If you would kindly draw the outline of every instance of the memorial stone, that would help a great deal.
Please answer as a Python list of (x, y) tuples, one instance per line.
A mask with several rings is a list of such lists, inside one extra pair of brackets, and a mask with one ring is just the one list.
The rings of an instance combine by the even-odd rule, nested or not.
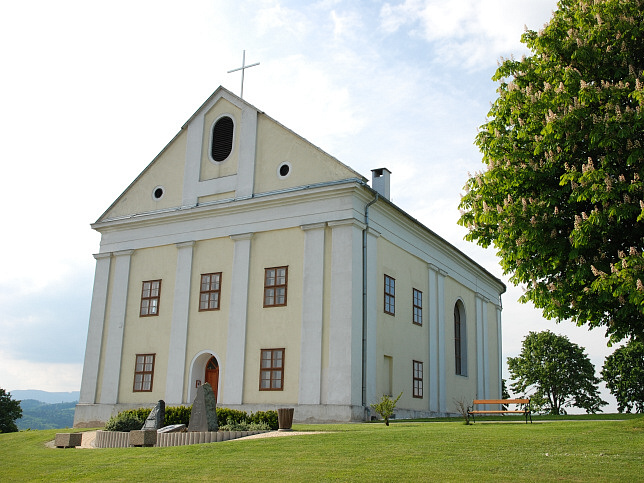
[(165, 423), (165, 402), (160, 399), (147, 418), (141, 430), (157, 430), (163, 427)]
[(216, 409), (216, 400), (210, 384), (206, 383), (198, 388), (192, 407), (188, 429), (189, 432), (201, 432), (218, 431), (218, 423)]

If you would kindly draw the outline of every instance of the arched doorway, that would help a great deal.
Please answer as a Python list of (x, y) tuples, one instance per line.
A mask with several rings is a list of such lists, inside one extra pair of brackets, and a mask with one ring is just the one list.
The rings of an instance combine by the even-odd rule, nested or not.
[(219, 374), (219, 366), (216, 358), (213, 355), (206, 364), (205, 372), (204, 381), (212, 386), (212, 388), (216, 401), (217, 399), (218, 392)]

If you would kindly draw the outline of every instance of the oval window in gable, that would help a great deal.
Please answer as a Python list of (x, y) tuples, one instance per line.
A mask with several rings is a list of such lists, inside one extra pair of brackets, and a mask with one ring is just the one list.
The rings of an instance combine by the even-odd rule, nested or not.
[(214, 161), (220, 162), (225, 160), (231, 153), (233, 145), (234, 122), (229, 116), (224, 116), (217, 120), (213, 127), (212, 133), (211, 152), (211, 156)]

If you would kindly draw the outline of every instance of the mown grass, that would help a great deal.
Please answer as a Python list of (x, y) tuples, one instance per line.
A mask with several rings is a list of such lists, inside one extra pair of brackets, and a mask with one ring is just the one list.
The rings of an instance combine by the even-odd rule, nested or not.
[(565, 420), (527, 424), (520, 422), (489, 422), (467, 426), (460, 422), (397, 422), (388, 427), (383, 424), (295, 425), (294, 430), (323, 431), (322, 434), (248, 440), (168, 448), (78, 449), (52, 449), (45, 446), (60, 430), (30, 431), (0, 435), (0, 474), (3, 481), (104, 481), (249, 480), (280, 481), (408, 481), (412, 480), (469, 481), (643, 481), (644, 453), (644, 417), (623, 421), (607, 420)]

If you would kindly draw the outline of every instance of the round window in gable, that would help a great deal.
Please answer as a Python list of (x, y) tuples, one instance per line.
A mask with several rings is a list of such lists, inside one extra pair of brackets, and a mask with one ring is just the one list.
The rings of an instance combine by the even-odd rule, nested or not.
[(155, 201), (159, 201), (163, 196), (165, 191), (163, 187), (162, 186), (158, 186), (153, 190), (152, 195), (152, 196)]
[(278, 167), (277, 173), (279, 178), (282, 179), (287, 178), (290, 174), (292, 170), (291, 164), (288, 162), (282, 162)]
[(213, 160), (217, 162), (224, 161), (230, 154), (232, 152), (233, 144), (234, 124), (232, 118), (227, 116), (223, 116), (216, 121), (212, 128), (211, 145), (210, 155)]

